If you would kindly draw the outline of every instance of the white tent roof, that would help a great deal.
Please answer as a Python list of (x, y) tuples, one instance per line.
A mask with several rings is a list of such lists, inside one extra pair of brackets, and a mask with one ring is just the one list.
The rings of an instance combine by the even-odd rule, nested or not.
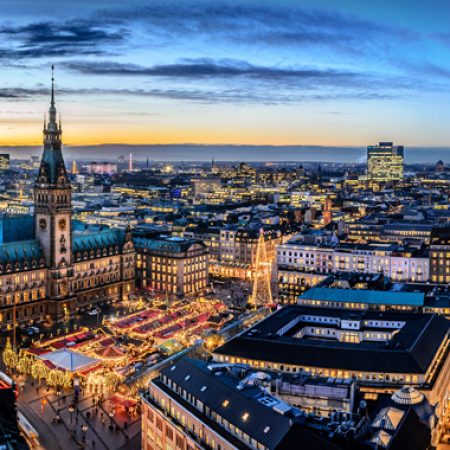
[(87, 368), (97, 363), (99, 360), (94, 358), (88, 357), (79, 353), (63, 348), (50, 353), (44, 354), (37, 357), (41, 359), (49, 361), (57, 367), (64, 370), (72, 372), (76, 372)]

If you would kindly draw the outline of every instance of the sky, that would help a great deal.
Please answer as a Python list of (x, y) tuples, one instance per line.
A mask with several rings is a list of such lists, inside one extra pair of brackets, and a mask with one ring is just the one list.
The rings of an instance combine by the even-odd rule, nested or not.
[(65, 144), (71, 146), (107, 144), (173, 144), (180, 143), (270, 145), (365, 146), (385, 139), (411, 147), (450, 147), (450, 3), (446, 0), (296, 0), (183, 1), (51, 0), (0, 0), (0, 146), (40, 145), (42, 138), (42, 121), (49, 104), (50, 66), (55, 65), (57, 107), (62, 116)]

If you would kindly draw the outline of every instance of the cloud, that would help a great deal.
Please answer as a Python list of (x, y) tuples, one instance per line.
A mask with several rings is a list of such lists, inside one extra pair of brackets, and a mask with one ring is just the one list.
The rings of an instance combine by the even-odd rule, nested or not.
[(128, 33), (125, 29), (112, 29), (100, 26), (89, 21), (69, 21), (64, 23), (48, 22), (37, 22), (22, 26), (6, 26), (0, 27), (0, 37), (7, 39), (11, 43), (9, 47), (0, 47), (0, 59), (6, 59), (55, 57), (79, 55), (100, 55), (108, 53), (107, 48), (111, 45), (123, 42)]
[[(208, 57), (198, 59), (185, 59), (171, 64), (148, 66), (118, 63), (113, 61), (71, 61), (64, 64), (65, 68), (86, 75), (92, 75), (118, 77), (156, 77), (173, 84), (179, 81), (185, 86), (196, 85), (202, 101), (209, 94), (214, 101), (240, 101), (244, 99), (266, 103), (277, 103), (283, 101), (294, 103), (307, 99), (326, 100), (324, 99), (354, 98), (370, 100), (396, 98), (403, 92), (414, 90), (415, 81), (411, 78), (374, 73), (340, 70), (329, 68), (319, 68), (292, 66), (267, 66), (257, 65), (241, 60), (215, 60)], [(210, 90), (204, 95), (207, 86)], [(227, 91), (222, 86), (228, 86)]]
[(243, 46), (254, 46), (264, 45), (272, 47), (286, 47), (295, 46), (302, 49), (305, 45), (324, 46), (352, 53), (381, 50), (385, 51), (390, 46), (395, 47), (396, 42), (418, 37), (416, 33), (397, 27), (393, 27), (380, 23), (361, 18), (351, 14), (341, 14), (334, 10), (304, 8), (290, 4), (277, 3), (273, 4), (265, 3), (195, 2), (178, 2), (176, 9), (171, 2), (153, 2), (147, 6), (102, 11), (97, 14), (99, 18), (118, 24), (140, 23), (160, 46), (165, 37), (172, 44), (181, 39), (188, 43), (192, 39), (196, 40), (200, 38), (213, 39), (213, 43), (230, 42)]
[[(271, 105), (284, 104), (292, 104), (308, 102), (339, 100), (345, 99), (350, 100), (362, 100), (373, 101), (397, 98), (397, 94), (386, 94), (354, 90), (348, 93), (326, 92), (274, 92), (268, 93), (262, 90), (257, 90), (249, 88), (223, 89), (211, 89), (204, 88), (180, 89), (171, 88), (165, 89), (118, 89), (96, 88), (68, 89), (57, 89), (57, 100), (62, 96), (104, 96), (125, 97), (130, 96), (154, 98), (178, 101), (185, 101), (208, 104), (226, 103), (231, 104), (245, 104), (254, 103)], [(40, 87), (34, 89), (12, 88), (0, 89), (0, 98), (15, 100), (24, 100), (38, 96), (49, 97), (49, 91)]]
[(18, 87), (14, 88), (0, 88), (0, 98), (9, 99), (21, 99), (31, 97), (38, 95), (46, 95), (50, 92), (48, 90), (41, 88), (25, 88)]
[(98, 62), (82, 61), (73, 61), (63, 64), (66, 68), (86, 74), (124, 76), (148, 76), (177, 78), (246, 77), (264, 79), (295, 78), (311, 79), (324, 78), (333, 79), (345, 77), (352, 78), (356, 75), (351, 72), (330, 69), (320, 70), (322, 69), (266, 66), (253, 65), (246, 61), (236, 60), (214, 60), (210, 58), (202, 58), (198, 59), (186, 59), (178, 63), (162, 65), (149, 66), (103, 61)]

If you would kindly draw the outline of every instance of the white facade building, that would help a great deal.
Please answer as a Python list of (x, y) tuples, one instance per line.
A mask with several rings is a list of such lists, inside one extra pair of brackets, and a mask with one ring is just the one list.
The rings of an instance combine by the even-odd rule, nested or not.
[(362, 245), (354, 244), (347, 244), (339, 246), (308, 245), (300, 243), (288, 243), (277, 246), (277, 267), (286, 267), (303, 272), (328, 273), (340, 272), (369, 273), (375, 274), (379, 273), (395, 281), (412, 282), (427, 282), (429, 278), (429, 259), (426, 253), (396, 245), (386, 244), (366, 244)]

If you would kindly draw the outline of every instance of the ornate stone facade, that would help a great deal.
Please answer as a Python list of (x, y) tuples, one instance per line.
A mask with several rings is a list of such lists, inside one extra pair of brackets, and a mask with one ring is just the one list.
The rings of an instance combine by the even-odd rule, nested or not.
[[(34, 239), (30, 239), (30, 224), (28, 218), (20, 219), (15, 218), (15, 226), (27, 225), (22, 234), (27, 240), (18, 240), (16, 231), (12, 240), (7, 235), (3, 236), (0, 246), (0, 329), (9, 329), (15, 321), (20, 325), (30, 324), (48, 319), (58, 320), (100, 303), (113, 302), (128, 298), (135, 290), (135, 253), (130, 230), (112, 229), (105, 226), (91, 226), (71, 220), (71, 186), (65, 167), (62, 150), (62, 123), (57, 121), (52, 76), (52, 91), (48, 122), (44, 123), (44, 150), (34, 192), (35, 211), (34, 230)], [(5, 217), (4, 221), (12, 220)]]

